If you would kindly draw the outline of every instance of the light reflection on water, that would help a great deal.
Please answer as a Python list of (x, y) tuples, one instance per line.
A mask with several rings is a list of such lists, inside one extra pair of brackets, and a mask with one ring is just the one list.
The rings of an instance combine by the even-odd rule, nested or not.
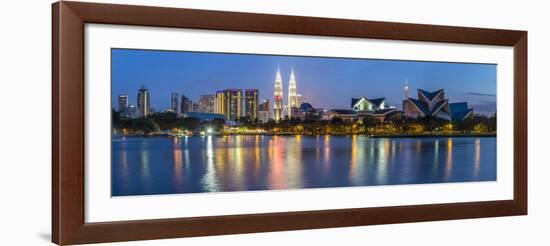
[(129, 195), (252, 190), (287, 189), (381, 185), (479, 181), (496, 180), (496, 137), (478, 138), (370, 138), (363, 136), (225, 136), (204, 136), (179, 138), (159, 137), (137, 137), (113, 138), (112, 147), (112, 192), (114, 196)]

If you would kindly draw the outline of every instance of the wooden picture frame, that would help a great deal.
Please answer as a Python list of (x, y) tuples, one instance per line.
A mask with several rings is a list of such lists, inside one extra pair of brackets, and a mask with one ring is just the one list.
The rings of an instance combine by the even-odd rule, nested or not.
[[(168, 238), (323, 228), (474, 218), (519, 215), (527, 215), (527, 31), (521, 31), (411, 24), (340, 19), (199, 10), (169, 8), (72, 2), (61, 1), (53, 4), (52, 13), (52, 241), (60, 245)], [(84, 154), (85, 123), (84, 84), (84, 23), (93, 23), (218, 30), (362, 38), (508, 46), (514, 49), (514, 195), (512, 200), (364, 208), (219, 216), (93, 223), (85, 223)]]

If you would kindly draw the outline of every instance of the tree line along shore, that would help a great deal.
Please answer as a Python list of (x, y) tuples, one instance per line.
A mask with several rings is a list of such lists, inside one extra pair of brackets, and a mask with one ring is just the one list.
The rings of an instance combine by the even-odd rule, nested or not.
[(112, 126), (114, 134), (127, 135), (155, 135), (159, 134), (182, 135), (196, 135), (200, 134), (223, 135), (352, 135), (358, 135), (402, 137), (461, 136), (496, 136), (496, 116), (474, 115), (462, 121), (453, 122), (431, 117), (424, 117), (414, 118), (399, 116), (389, 118), (382, 122), (372, 117), (368, 116), (356, 121), (346, 121), (339, 118), (328, 120), (315, 119), (303, 120), (297, 118), (285, 119), (276, 122), (272, 120), (261, 122), (256, 119), (252, 120), (245, 117), (241, 118), (231, 124), (222, 119), (217, 119), (206, 121), (202, 121), (196, 118), (182, 118), (171, 112), (163, 112), (155, 113), (147, 117), (133, 119), (121, 117), (117, 112), (112, 110)]

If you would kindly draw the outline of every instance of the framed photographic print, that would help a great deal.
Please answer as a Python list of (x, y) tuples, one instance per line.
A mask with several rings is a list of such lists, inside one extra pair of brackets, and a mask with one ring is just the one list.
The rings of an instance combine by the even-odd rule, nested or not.
[(52, 60), (52, 131), (52, 239), (59, 245), (367, 225), (519, 215), (527, 215), (527, 31), (520, 31), (228, 12), (61, 1), (53, 5)]

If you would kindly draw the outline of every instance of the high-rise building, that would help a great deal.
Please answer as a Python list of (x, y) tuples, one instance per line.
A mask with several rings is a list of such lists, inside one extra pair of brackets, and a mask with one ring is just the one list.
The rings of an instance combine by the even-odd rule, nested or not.
[(246, 89), (245, 92), (245, 114), (249, 119), (253, 120), (258, 118), (258, 110), (259, 94), (258, 89)]
[(126, 94), (120, 94), (118, 97), (118, 112), (121, 112), (127, 108), (128, 108), (128, 95)]
[(300, 105), (297, 101), (297, 96), (296, 92), (297, 92), (296, 86), (296, 82), (294, 73), (292, 68), (289, 83), (288, 105), (288, 114), (289, 118), (292, 117), (292, 112), (296, 110), (300, 107)]
[(186, 114), (193, 111), (193, 102), (188, 98), (184, 95), (182, 95), (181, 98), (181, 106), (180, 111), (183, 116), (184, 116), (188, 115)]
[(128, 105), (125, 109), (120, 112), (120, 116), (126, 118), (130, 118), (132, 119), (139, 118), (139, 112), (138, 108), (134, 105)]
[(258, 117), (259, 121), (264, 123), (268, 121), (270, 118), (271, 113), (270, 115), (271, 110), (270, 103), (268, 99), (264, 100), (258, 106)]
[(174, 92), (172, 93), (171, 94), (171, 105), (170, 109), (173, 110), (171, 111), (177, 114), (179, 113), (179, 102), (178, 104), (179, 98), (179, 94)]
[(150, 97), (149, 90), (143, 86), (139, 89), (137, 98), (139, 115), (141, 117), (146, 117), (151, 114), (150, 113)]
[(267, 99), (263, 100), (258, 106), (258, 111), (270, 111), (270, 101)]
[(295, 97), (295, 99), (297, 107), (298, 108), (302, 105), (303, 101), (303, 96), (301, 94), (297, 94)]
[(198, 101), (198, 112), (209, 113), (216, 113), (216, 96), (214, 95), (201, 95)]
[(282, 120), (283, 116), (283, 92), (282, 81), (279, 69), (278, 67), (275, 80), (274, 101), (273, 110), (273, 116), (276, 121)]
[(192, 112), (198, 112), (198, 110), (199, 106), (197, 102), (194, 102), (192, 105)]
[(216, 94), (216, 113), (224, 115), (225, 119), (233, 121), (237, 120), (239, 117), (243, 116), (243, 109), (242, 100), (243, 96), (242, 94), (242, 90), (238, 89), (225, 89), (227, 90), (218, 91)]

